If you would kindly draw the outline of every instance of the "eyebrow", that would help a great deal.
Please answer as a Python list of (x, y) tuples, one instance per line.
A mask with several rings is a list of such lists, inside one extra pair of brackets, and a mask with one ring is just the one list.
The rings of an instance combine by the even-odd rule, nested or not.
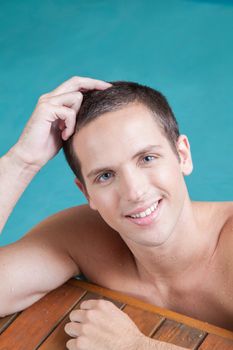
[[(132, 156), (132, 160), (143, 154), (157, 149), (162, 148), (162, 146), (160, 145), (150, 145), (140, 150), (135, 154)], [(111, 168), (115, 168), (110, 166), (108, 167), (103, 167), (94, 169), (90, 171), (87, 175), (88, 178), (90, 178), (100, 173), (110, 169)]]

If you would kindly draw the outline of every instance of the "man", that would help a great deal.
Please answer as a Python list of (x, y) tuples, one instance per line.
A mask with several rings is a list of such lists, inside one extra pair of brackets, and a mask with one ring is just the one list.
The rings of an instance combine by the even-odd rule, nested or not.
[[(233, 330), (233, 304), (232, 300), (233, 278), (233, 203), (195, 202), (190, 200), (183, 176), (192, 172), (192, 162), (188, 137), (179, 134), (177, 123), (165, 98), (155, 90), (132, 83), (116, 83), (110, 84), (91, 79), (74, 77), (50, 93), (42, 96), (20, 139), (0, 161), (1, 227), (3, 227), (11, 211), (21, 194), (33, 177), (47, 161), (56, 155), (60, 148), (63, 140), (66, 156), (77, 177), (76, 183), (86, 196), (89, 204), (69, 209), (54, 215), (38, 225), (20, 240), (0, 249), (0, 274), (2, 285), (0, 292), (0, 312), (2, 316), (25, 308), (70, 278), (82, 272), (91, 282), (132, 295), (144, 300)], [(125, 314), (108, 302), (88, 301), (82, 303), (80, 311), (73, 311), (70, 315), (71, 322), (66, 325), (65, 331), (74, 338), (67, 342), (68, 349), (178, 349), (177, 347), (151, 340), (143, 336)], [(128, 336), (119, 337), (122, 333)]]

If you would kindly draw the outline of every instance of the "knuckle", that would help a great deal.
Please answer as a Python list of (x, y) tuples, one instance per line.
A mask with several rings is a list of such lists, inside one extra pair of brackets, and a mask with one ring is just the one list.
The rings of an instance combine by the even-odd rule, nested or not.
[(99, 300), (98, 301), (98, 307), (101, 309), (105, 309), (110, 306), (108, 305), (111, 304), (110, 302), (106, 300), (101, 299)]
[(84, 309), (87, 303), (87, 301), (85, 300), (81, 302), (80, 307), (82, 309)]
[(46, 93), (47, 94), (43, 94), (39, 97), (39, 101), (42, 101), (47, 99), (48, 98), (48, 94)]
[(76, 117), (76, 113), (77, 113), (74, 109), (70, 109), (69, 114), (70, 118), (75, 119)]
[(89, 321), (93, 321), (95, 317), (95, 310), (87, 310), (86, 313), (86, 319)]
[(103, 307), (104, 306), (106, 301), (102, 300), (104, 299), (99, 299), (101, 300), (98, 300), (98, 305), (99, 307)]
[(39, 105), (38, 105), (41, 111), (43, 112), (48, 111), (48, 110), (50, 107), (50, 106), (45, 100), (41, 100), (39, 103)]
[(82, 93), (78, 91), (76, 92), (74, 92), (75, 97), (78, 99), (82, 99), (83, 97)]
[(73, 82), (79, 82), (80, 81), (80, 77), (78, 76), (73, 76), (73, 78), (72, 76), (70, 80)]
[(73, 118), (74, 117), (76, 116), (76, 111), (73, 109), (71, 109), (71, 112), (70, 112)]
[(86, 336), (84, 335), (83, 335), (79, 336), (79, 337), (75, 339), (76, 345), (79, 350), (80, 347), (80, 349), (84, 348), (88, 348), (88, 340)]
[(84, 335), (86, 335), (90, 334), (90, 328), (91, 328), (90, 324), (89, 324), (85, 323), (87, 324), (82, 324), (82, 326), (80, 328), (80, 333)]

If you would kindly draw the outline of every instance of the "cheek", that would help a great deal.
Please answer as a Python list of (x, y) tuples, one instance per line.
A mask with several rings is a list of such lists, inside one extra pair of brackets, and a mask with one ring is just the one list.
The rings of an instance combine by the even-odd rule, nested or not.
[(117, 206), (116, 198), (109, 193), (104, 195), (102, 193), (101, 196), (95, 196), (94, 200), (92, 201), (95, 203), (95, 207), (98, 212), (107, 225), (111, 227), (113, 230), (118, 231), (119, 227), (118, 223), (119, 219), (119, 203)]
[(94, 205), (101, 215), (102, 217), (102, 212), (105, 213), (111, 212), (115, 208), (117, 207), (117, 197), (116, 193), (109, 188), (106, 187), (99, 190), (90, 191), (89, 196), (90, 194), (90, 205), (91, 203)]
[(156, 185), (162, 190), (166, 192), (170, 195), (174, 194), (176, 192), (180, 192), (182, 189), (184, 184), (184, 180), (183, 175), (180, 169), (179, 163), (175, 162), (171, 163), (173, 164), (163, 164), (158, 170), (154, 170), (154, 171), (151, 175), (152, 178), (155, 185)]

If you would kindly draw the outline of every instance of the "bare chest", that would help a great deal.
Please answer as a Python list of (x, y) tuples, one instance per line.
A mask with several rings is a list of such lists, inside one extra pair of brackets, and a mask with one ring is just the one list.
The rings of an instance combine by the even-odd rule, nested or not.
[(233, 330), (233, 298), (227, 280), (225, 284), (213, 271), (212, 274), (207, 275), (205, 279), (197, 280), (192, 282), (188, 281), (179, 282), (170, 288), (165, 288), (158, 290), (156, 285), (146, 283), (136, 280), (128, 284), (124, 284), (124, 292), (141, 299), (149, 303), (201, 320), (223, 328)]
[(103, 264), (102, 269), (100, 269), (90, 276), (90, 281), (108, 288), (124, 293), (142, 300), (151, 304), (171, 310), (215, 325), (224, 328), (228, 329), (233, 331), (233, 299), (232, 292), (227, 280), (223, 278), (221, 271), (210, 271), (200, 274), (199, 278), (194, 278), (194, 276), (189, 276), (189, 278), (176, 281), (170, 286), (159, 286), (155, 283), (149, 283), (140, 279), (134, 266), (131, 261), (121, 261), (117, 264), (107, 264), (107, 261)]

